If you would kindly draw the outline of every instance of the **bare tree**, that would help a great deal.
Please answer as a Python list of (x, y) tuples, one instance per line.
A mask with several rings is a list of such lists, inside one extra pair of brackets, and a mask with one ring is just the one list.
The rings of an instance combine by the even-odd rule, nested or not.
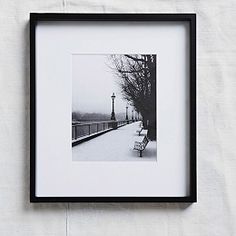
[(119, 83), (123, 97), (133, 106), (134, 106), (136, 111), (142, 115), (144, 127), (148, 129), (148, 137), (152, 140), (156, 140), (156, 55), (135, 54), (133, 55), (113, 55), (109, 56), (109, 59), (112, 63), (112, 68), (115, 74), (119, 79), (118, 83)]

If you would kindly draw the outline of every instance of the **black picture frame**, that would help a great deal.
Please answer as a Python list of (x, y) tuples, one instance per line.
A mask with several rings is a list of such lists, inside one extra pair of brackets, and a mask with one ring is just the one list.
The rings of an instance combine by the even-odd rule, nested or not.
[[(197, 183), (196, 150), (196, 14), (119, 14), (95, 14), (49, 13), (30, 13), (30, 135), (31, 139), (30, 144), (30, 202), (188, 202), (192, 203), (197, 201)], [(183, 21), (189, 23), (189, 36), (190, 42), (189, 46), (190, 70), (190, 84), (189, 89), (190, 105), (189, 110), (190, 114), (190, 127), (189, 131), (190, 143), (190, 195), (183, 197), (95, 197), (37, 197), (36, 194), (36, 114), (37, 110), (36, 103), (36, 59), (35, 61), (36, 53), (36, 24), (41, 21), (100, 21), (108, 21), (112, 22), (119, 21), (124, 21), (161, 22), (159, 21), (174, 22)]]

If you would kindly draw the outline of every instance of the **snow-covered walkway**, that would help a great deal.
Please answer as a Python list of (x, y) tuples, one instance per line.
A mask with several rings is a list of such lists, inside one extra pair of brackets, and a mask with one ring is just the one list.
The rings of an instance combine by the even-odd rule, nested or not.
[(147, 144), (146, 148), (143, 152), (143, 156), (141, 159), (138, 152), (133, 150), (134, 142), (137, 141), (142, 141), (145, 131), (142, 132), (141, 136), (138, 136), (136, 131), (139, 127), (139, 121), (134, 123), (130, 124), (111, 131), (102, 135), (73, 147), (72, 150), (72, 159), (75, 161), (156, 161), (156, 152), (157, 144), (155, 141), (151, 141)]

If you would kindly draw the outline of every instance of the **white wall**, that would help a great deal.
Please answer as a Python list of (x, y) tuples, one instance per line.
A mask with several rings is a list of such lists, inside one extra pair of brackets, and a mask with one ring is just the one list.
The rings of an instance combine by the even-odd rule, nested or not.
[[(0, 236), (20, 236), (101, 235), (150, 235), (173, 236), (236, 235), (236, 203), (235, 199), (236, 193), (236, 83), (236, 5), (234, 0), (223, 0), (191, 1), (187, 0), (175, 1), (131, 0), (127, 1), (91, 0), (85, 1), (63, 0), (0, 0)], [(30, 142), (29, 123), (29, 12), (196, 12), (198, 16), (198, 203), (193, 205), (179, 204), (123, 204), (29, 204), (29, 146)]]

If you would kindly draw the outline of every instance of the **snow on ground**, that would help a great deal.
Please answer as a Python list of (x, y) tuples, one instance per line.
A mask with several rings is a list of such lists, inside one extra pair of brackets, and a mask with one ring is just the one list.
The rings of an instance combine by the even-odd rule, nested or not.
[(151, 141), (147, 144), (146, 148), (143, 152), (143, 157), (139, 157), (139, 152), (134, 150), (133, 149), (135, 141), (140, 141), (144, 138), (145, 130), (142, 131), (141, 136), (138, 136), (137, 130), (139, 129), (139, 122), (134, 122), (136, 123), (129, 124), (101, 135), (95, 138), (77, 145), (72, 148), (72, 160), (75, 161), (156, 161), (157, 157), (156, 151), (157, 145), (157, 141)]

